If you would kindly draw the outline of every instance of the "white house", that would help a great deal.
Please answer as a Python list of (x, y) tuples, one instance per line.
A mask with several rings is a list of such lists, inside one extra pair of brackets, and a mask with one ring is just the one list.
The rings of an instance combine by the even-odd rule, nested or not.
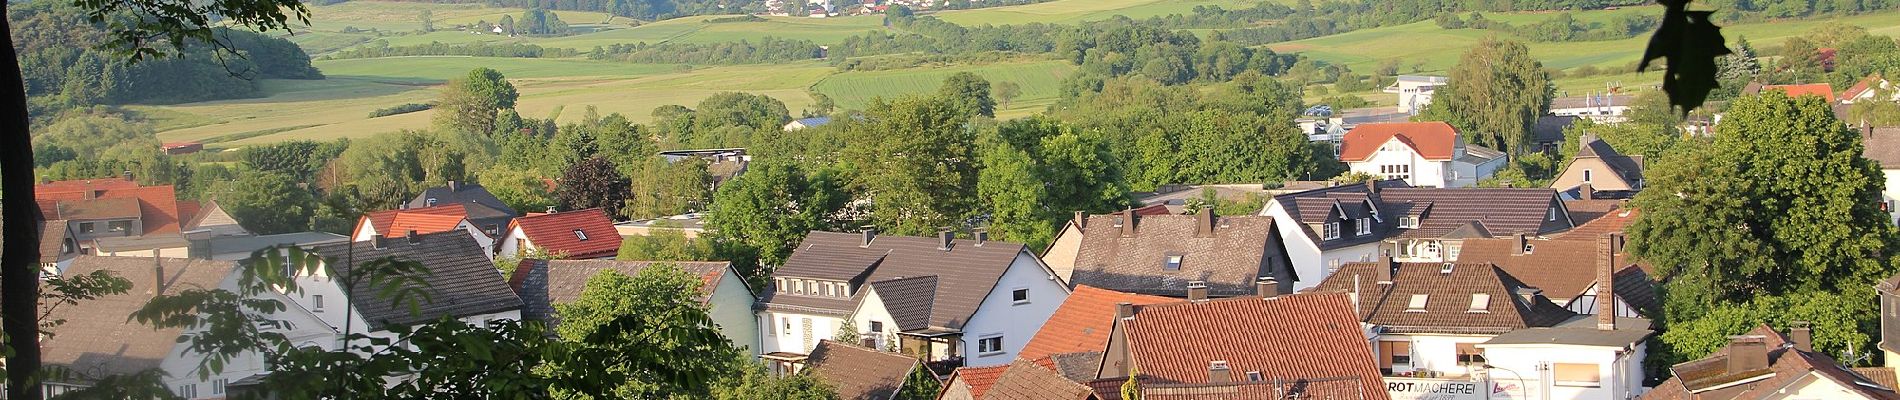
[(1878, 128), (1868, 127), (1863, 129), (1863, 156), (1878, 163), (1886, 183), (1881, 193), (1882, 201), (1880, 208), (1890, 214), (1889, 219), (1900, 225), (1900, 127), (1890, 127)]
[(1481, 146), (1465, 144), (1457, 131), (1444, 122), (1395, 122), (1359, 124), (1346, 133), (1339, 148), (1341, 160), (1347, 163), (1351, 171), (1375, 176), (1384, 179), (1399, 179), (1417, 187), (1467, 187), (1492, 174), (1505, 164), (1506, 158), (1502, 152)]
[(579, 298), (588, 281), (603, 272), (614, 271), (631, 277), (648, 268), (663, 264), (670, 265), (702, 281), (701, 294), (696, 300), (707, 307), (710, 319), (733, 346), (756, 356), (759, 330), (752, 311), (756, 298), (753, 290), (728, 262), (673, 262), (586, 260), (523, 260), (512, 276), (510, 285), (524, 301), (523, 317), (528, 319), (546, 321), (552, 326), (558, 326), (559, 317), (554, 305), (573, 302)]
[(812, 231), (784, 265), (775, 270), (771, 288), (762, 294), (759, 315), (762, 357), (784, 368), (795, 368), (820, 340), (838, 337), (841, 328), (855, 329), (863, 340), (880, 349), (898, 348), (909, 354), (929, 354), (928, 362), (977, 366), (1008, 364), (1067, 296), (1070, 289), (1022, 244), (990, 241), (980, 232), (975, 239), (953, 239), (948, 232), (936, 237), (879, 236), (870, 231), (859, 234)]
[(551, 213), (531, 214), (516, 218), (511, 222), (500, 241), (497, 255), (505, 257), (516, 256), (522, 251), (540, 251), (549, 254), (559, 254), (565, 259), (610, 259), (616, 256), (622, 243), (622, 239), (609, 216), (601, 208)]
[[(39, 341), (44, 365), (64, 368), (71, 373), (52, 377), (43, 383), (45, 395), (51, 396), (90, 386), (103, 379), (160, 370), (179, 376), (190, 370), (173, 368), (179, 355), (177, 339), (184, 330), (175, 328), (159, 329), (127, 318), (157, 295), (175, 295), (186, 290), (216, 289), (235, 269), (234, 262), (167, 258), (102, 257), (81, 255), (71, 260), (68, 275), (82, 275), (104, 270), (126, 279), (131, 285), (124, 293), (99, 297), (53, 308), (48, 311), (47, 321), (64, 321), (46, 328), (47, 334)], [(217, 389), (180, 382), (168, 386), (174, 393), (187, 398), (206, 397)]]
[[(366, 334), (373, 337), (394, 337), (386, 329), (391, 326), (427, 323), (446, 316), (471, 324), (483, 324), (495, 320), (520, 320), (523, 303), (510, 288), (476, 240), (462, 232), (452, 231), (391, 239), (375, 237), (368, 241), (326, 244), (316, 247), (315, 252), (339, 263), (322, 265), (315, 274), (299, 274), (296, 278), (303, 292), (290, 297), (293, 307), (300, 307), (314, 314), (330, 328), (340, 333)], [(412, 314), (409, 308), (363, 287), (347, 291), (353, 269), (384, 257), (420, 263), (427, 272), (420, 277), (427, 285), (428, 301), (420, 302)]]
[(1439, 262), (1458, 258), (1461, 241), (1477, 238), (1539, 236), (1569, 229), (1575, 226), (1554, 190), (1546, 188), (1468, 188), (1464, 189), (1414, 188), (1396, 179), (1324, 188), (1280, 195), (1269, 200), (1262, 214), (1273, 218), (1297, 278), (1292, 287), (1297, 290), (1314, 287), (1345, 263), (1372, 261), (1384, 255), (1411, 262)]
[[(169, 356), (161, 364), (161, 369), (167, 372), (166, 384), (177, 393), (189, 399), (218, 399), (231, 397), (237, 386), (247, 379), (254, 380), (269, 373), (264, 355), (253, 352), (246, 352), (235, 356), (224, 364), (222, 371), (200, 378), (197, 373), (204, 355), (191, 352), (186, 342), (175, 345)], [(341, 344), (340, 330), (334, 328), (309, 310), (297, 305), (288, 293), (268, 291), (259, 294), (259, 298), (278, 301), (288, 306), (283, 311), (259, 316), (271, 320), (271, 324), (259, 326), (261, 331), (285, 335), (286, 340), (299, 347), (312, 347), (330, 351), (337, 350)], [(238, 293), (239, 274), (227, 274), (219, 285), (220, 289)]]
[(1858, 82), (1842, 93), (1838, 102), (1845, 104), (1852, 104), (1863, 101), (1880, 100), (1900, 102), (1900, 90), (1896, 90), (1893, 84), (1878, 74), (1873, 74)]
[(1415, 114), (1431, 103), (1436, 88), (1446, 85), (1450, 81), (1448, 77), (1435, 76), (1401, 75), (1393, 85), (1385, 88), (1383, 92), (1397, 95), (1397, 109), (1402, 112), (1410, 114)]
[(1564, 97), (1552, 99), (1549, 114), (1555, 116), (1573, 116), (1588, 119), (1600, 123), (1620, 123), (1626, 120), (1625, 115), (1636, 98), (1632, 95), (1602, 94), (1591, 93), (1584, 96)]
[(1501, 393), (1512, 398), (1543, 399), (1626, 399), (1642, 393), (1644, 342), (1651, 334), (1648, 320), (1616, 317), (1612, 314), (1581, 316), (1564, 309), (1501, 270), (1487, 263), (1398, 263), (1385, 261), (1349, 264), (1319, 287), (1318, 292), (1346, 293), (1358, 303), (1355, 307), (1363, 322), (1374, 326), (1373, 346), (1381, 371), (1390, 376), (1422, 381), (1465, 382), (1487, 378), (1495, 384), (1517, 383), (1517, 393)]

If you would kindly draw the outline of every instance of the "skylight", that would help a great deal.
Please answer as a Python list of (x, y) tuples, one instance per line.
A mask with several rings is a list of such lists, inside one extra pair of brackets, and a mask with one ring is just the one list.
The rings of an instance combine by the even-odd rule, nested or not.
[(1468, 312), (1475, 313), (1488, 313), (1488, 306), (1490, 295), (1486, 293), (1473, 293), (1471, 303)]
[(589, 240), (584, 231), (577, 229), (573, 231), (574, 235), (580, 240)]
[(1410, 297), (1409, 304), (1405, 312), (1425, 312), (1425, 308), (1428, 300), (1428, 294), (1415, 294)]
[(1183, 255), (1166, 255), (1164, 262), (1164, 269), (1167, 271), (1179, 271), (1183, 260)]

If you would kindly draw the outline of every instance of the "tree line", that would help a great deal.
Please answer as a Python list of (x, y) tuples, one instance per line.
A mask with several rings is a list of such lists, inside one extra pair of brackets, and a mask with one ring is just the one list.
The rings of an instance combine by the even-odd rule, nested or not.
[(390, 46), (386, 40), (378, 39), (366, 44), (326, 55), (322, 59), (345, 59), (411, 56), (465, 56), (488, 57), (543, 58), (557, 58), (576, 57), (582, 54), (574, 49), (562, 48), (545, 48), (537, 45), (521, 43), (498, 43), (480, 42), (453, 44), (438, 42), (405, 46)]

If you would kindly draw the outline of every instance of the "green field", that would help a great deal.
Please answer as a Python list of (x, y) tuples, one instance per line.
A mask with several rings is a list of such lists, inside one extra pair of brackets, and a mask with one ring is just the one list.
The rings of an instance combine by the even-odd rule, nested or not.
[(840, 107), (860, 109), (878, 97), (889, 99), (908, 94), (921, 94), (935, 91), (946, 77), (959, 72), (972, 72), (987, 79), (994, 85), (1000, 82), (1014, 82), (1020, 86), (1022, 94), (1007, 105), (998, 104), (998, 118), (1008, 118), (1032, 115), (1041, 111), (1057, 99), (1060, 81), (1075, 71), (1075, 67), (1063, 61), (1034, 61), (1003, 63), (977, 66), (933, 67), (896, 70), (839, 73), (815, 84), (814, 89), (833, 99)]
[[(407, 103), (426, 102), (437, 98), (440, 82), (479, 66), (494, 68), (509, 76), (521, 93), (516, 109), (525, 115), (545, 118), (563, 109), (576, 110), (595, 105), (602, 113), (622, 113), (636, 121), (649, 121), (652, 108), (670, 104), (690, 106), (718, 92), (739, 91), (768, 95), (785, 102), (794, 114), (814, 103), (805, 89), (834, 70), (820, 63), (705, 68), (683, 71), (671, 65), (647, 65), (569, 60), (458, 57), (403, 57), (399, 58), (325, 61), (317, 64), (331, 78), (317, 81), (265, 80), (262, 84), (267, 94), (265, 98), (134, 107), (160, 128), (160, 140), (214, 142), (210, 147), (231, 147), (296, 139), (326, 140), (343, 137), (363, 137), (396, 130), (428, 128), (432, 111), (373, 118), (366, 116), (373, 110)], [(559, 113), (561, 122), (577, 122), (582, 112)]]
[[(1189, 14), (1195, 6), (1216, 5), (1226, 8), (1239, 8), (1250, 7), (1261, 2), (1257, 0), (1058, 0), (1026, 5), (937, 12), (929, 14), (946, 21), (968, 26), (1019, 24), (1035, 22), (1071, 24), (1087, 21), (1107, 19), (1116, 15), (1123, 15), (1133, 18), (1144, 18), (1174, 14)], [(1281, 1), (1292, 5), (1292, 0)]]

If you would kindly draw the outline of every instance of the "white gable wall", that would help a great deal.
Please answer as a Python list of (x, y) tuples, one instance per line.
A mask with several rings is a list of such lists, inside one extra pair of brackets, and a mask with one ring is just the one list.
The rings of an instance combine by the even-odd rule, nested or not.
[[(1630, 348), (1551, 344), (1521, 345), (1481, 345), (1480, 349), (1485, 353), (1487, 363), (1494, 366), (1490, 371), (1491, 379), (1498, 384), (1519, 383), (1521, 373), (1521, 386), (1531, 400), (1610, 399), (1634, 398), (1646, 391), (1642, 385), (1644, 379), (1643, 364), (1646, 352), (1646, 344), (1638, 343)], [(1556, 381), (1550, 366), (1555, 363), (1578, 364), (1593, 364), (1599, 367), (1599, 383), (1592, 385)]]
[[(1348, 161), (1351, 172), (1360, 172), (1383, 178), (1395, 178), (1405, 175), (1405, 181), (1415, 187), (1446, 187), (1452, 180), (1451, 160), (1429, 160), (1422, 156), (1413, 148), (1394, 137), (1381, 145), (1370, 158), (1362, 161)], [(1403, 174), (1389, 174), (1382, 171), (1384, 166), (1404, 166), (1409, 168), (1409, 173)]]
[(1294, 282), (1294, 290), (1298, 291), (1316, 286), (1340, 266), (1346, 263), (1371, 261), (1379, 255), (1380, 242), (1376, 242), (1322, 251), (1318, 243), (1304, 232), (1304, 225), (1296, 218), (1288, 213), (1282, 204), (1276, 200), (1270, 200), (1261, 215), (1274, 218), (1274, 227), (1279, 231), (1293, 267), (1300, 279)]
[[(894, 319), (888, 311), (881, 296), (873, 288), (867, 287), (863, 299), (853, 313), (853, 323), (862, 338), (875, 338), (876, 349), (883, 350), (891, 347), (890, 341), (896, 339), (895, 335), (899, 330)], [(879, 323), (881, 329), (874, 331), (872, 327), (874, 321)]]
[(782, 352), (804, 354), (809, 354), (819, 340), (835, 338), (838, 328), (844, 324), (844, 319), (838, 316), (809, 313), (797, 313), (777, 311), (760, 311), (758, 315), (761, 328), (761, 343), (758, 351), (762, 353)]
[(510, 227), (506, 235), (494, 246), (497, 250), (497, 256), (504, 257), (513, 257), (523, 250), (521, 244), (525, 244), (525, 249), (531, 249), (535, 247), (532, 241), (527, 239), (523, 230), (519, 226)]
[(1073, 222), (1063, 224), (1063, 229), (1053, 241), (1050, 246), (1043, 254), (1041, 260), (1047, 265), (1065, 282), (1070, 282), (1075, 265), (1083, 239), (1082, 229)]
[(722, 333), (735, 348), (743, 348), (748, 355), (758, 355), (759, 327), (753, 315), (754, 295), (741, 278), (729, 267), (722, 272), (723, 276), (711, 291), (709, 313), (712, 320)]
[[(239, 354), (224, 364), (222, 372), (199, 379), (199, 362), (205, 357), (198, 353), (187, 353), (188, 343), (179, 343), (160, 364), (160, 369), (168, 373), (164, 383), (176, 394), (196, 393), (195, 399), (222, 398), (226, 397), (224, 385), (235, 381), (266, 372), (267, 366), (262, 354), (251, 352)], [(286, 296), (273, 292), (266, 292), (257, 297), (277, 300), (287, 305), (286, 310), (265, 317), (274, 320), (281, 321), (286, 329), (266, 331), (284, 334), (290, 342), (301, 347), (312, 346), (327, 350), (334, 350), (338, 344), (337, 332), (306, 310), (298, 306)], [(232, 273), (220, 285), (220, 289), (237, 292), (238, 274)], [(188, 384), (191, 389), (185, 391)]]
[(470, 235), (483, 250), (483, 255), (487, 257), (492, 261), (494, 257), (494, 245), (495, 239), (489, 236), (467, 219), (463, 219), (457, 224), (456, 228), (464, 231)]
[[(963, 328), (961, 348), (965, 355), (965, 366), (976, 367), (1003, 365), (1010, 363), (1068, 296), (1069, 290), (1051, 270), (1026, 251), (1020, 252)], [(992, 337), (1002, 337), (1001, 352), (979, 353), (979, 340)], [(1018, 289), (1028, 289), (1028, 301), (1016, 304), (1012, 293)]]

